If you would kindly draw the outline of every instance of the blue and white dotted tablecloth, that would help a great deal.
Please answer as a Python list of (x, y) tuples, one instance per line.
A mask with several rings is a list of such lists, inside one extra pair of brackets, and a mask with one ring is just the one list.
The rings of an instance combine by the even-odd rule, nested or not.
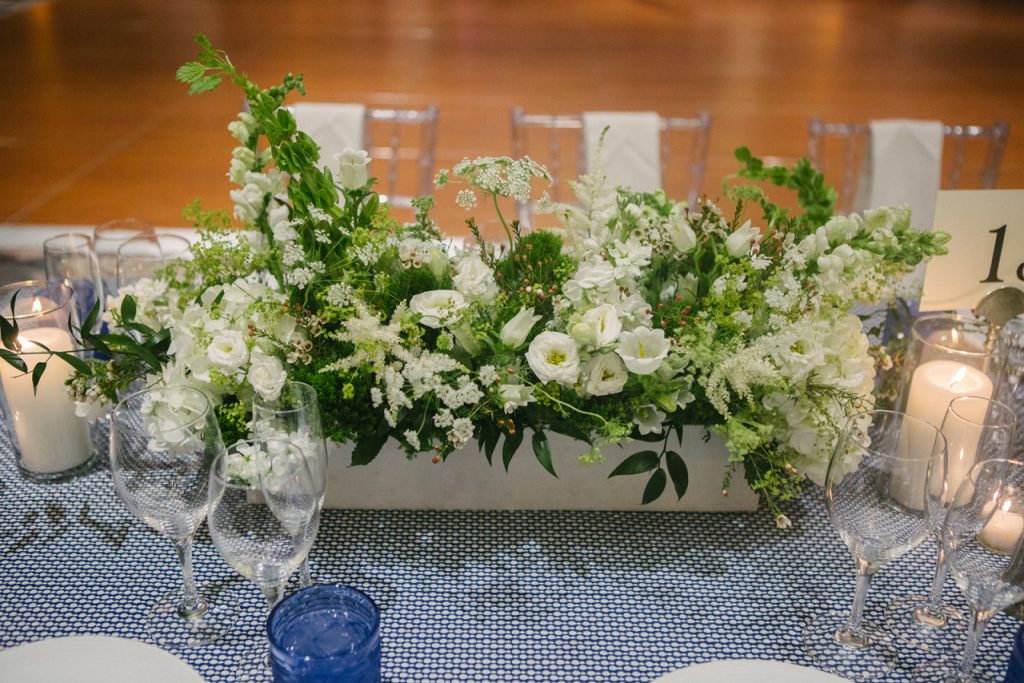
[[(691, 664), (725, 658), (757, 658), (811, 664), (800, 648), (803, 622), (823, 610), (846, 606), (855, 589), (851, 558), (827, 520), (818, 489), (810, 486), (801, 500), (786, 509), (794, 528), (779, 531), (769, 514), (549, 512), (325, 511), (311, 559), (315, 576), (348, 583), (368, 592), (382, 606), (383, 679), (390, 682), (643, 682)], [(6, 442), (0, 442), (0, 648), (55, 635), (102, 634), (145, 640), (143, 620), (148, 607), (180, 581), (173, 544), (133, 517), (116, 497), (105, 468), (66, 484), (29, 484), (18, 475)], [(195, 548), (195, 568), (200, 581), (240, 604), (242, 615), (235, 638), (179, 654), (209, 681), (233, 681), (236, 662), (259, 632), (265, 609), (259, 591), (227, 568), (203, 529)], [(881, 608), (895, 595), (926, 590), (933, 567), (935, 547), (927, 544), (882, 570), (869, 597), (868, 617), (880, 617)], [(992, 676), (1003, 676), (1017, 622), (1002, 613), (995, 618), (982, 643), (979, 662)], [(903, 647), (901, 665), (884, 680), (903, 681), (928, 656)], [(962, 607), (962, 600), (951, 583), (946, 597)]]

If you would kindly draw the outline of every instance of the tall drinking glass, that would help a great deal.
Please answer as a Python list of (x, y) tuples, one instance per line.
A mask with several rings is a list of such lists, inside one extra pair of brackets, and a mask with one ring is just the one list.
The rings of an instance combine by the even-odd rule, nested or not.
[(1006, 459), (1010, 457), (1016, 428), (1016, 418), (1011, 408), (1000, 402), (983, 397), (963, 396), (951, 400), (942, 423), (941, 430), (947, 441), (948, 453), (945, 480), (928, 492), (931, 502), (929, 520), (931, 531), (939, 542), (937, 565), (929, 594), (905, 596), (892, 601), (886, 609), (886, 623), (899, 639), (925, 651), (940, 652), (952, 650), (962, 638), (962, 629), (953, 627), (963, 622), (963, 616), (954, 606), (942, 603), (942, 592), (947, 574), (946, 558), (940, 532), (953, 499), (970, 470), (976, 463), (991, 459)]
[(183, 586), (161, 599), (147, 614), (147, 626), (152, 639), (165, 648), (196, 647), (216, 640), (230, 631), (231, 612), (225, 606), (215, 604), (199, 593), (192, 570), (192, 549), (194, 536), (209, 508), (208, 491), (211, 464), (224, 448), (210, 402), (200, 390), (184, 386), (160, 386), (129, 395), (116, 405), (111, 415), (110, 452), (111, 472), (115, 490), (133, 514), (171, 539), (176, 547), (183, 574)]
[(117, 287), (118, 291), (123, 287), (144, 278), (153, 278), (157, 272), (169, 265), (173, 260), (185, 258), (189, 252), (190, 244), (188, 240), (178, 235), (158, 234), (160, 235), (142, 235), (126, 241), (119, 248), (117, 254)]
[[(305, 558), (315, 538), (319, 523), (320, 490), (304, 453), (294, 443), (273, 439), (237, 442), (216, 460), (209, 475), (209, 529), (214, 545), (230, 566), (257, 585), (265, 597), (269, 612), (281, 598), (289, 577)], [(263, 646), (243, 657), (240, 664), (243, 680), (270, 680), (271, 673), (267, 645)]]
[(155, 234), (155, 228), (150, 222), (137, 218), (123, 218), (112, 220), (96, 226), (93, 232), (94, 249), (99, 263), (104, 291), (104, 295), (115, 295), (117, 291), (117, 252), (121, 245), (128, 240), (141, 235), (150, 235)]
[(970, 606), (967, 639), (959, 665), (954, 667), (942, 659), (935, 659), (915, 670), (913, 680), (952, 683), (972, 683), (985, 678), (974, 671), (978, 645), (986, 627), (995, 614), (1024, 598), (1024, 461), (993, 459), (976, 464), (962, 483), (948, 512), (941, 534), (949, 571)]
[(88, 235), (80, 233), (65, 233), (45, 240), (43, 244), (45, 273), (48, 281), (64, 283), (73, 291), (79, 321), (85, 321), (97, 301), (103, 306), (104, 300), (104, 288), (99, 264), (92, 240)]
[(873, 577), (884, 564), (903, 555), (923, 541), (929, 531), (927, 490), (933, 482), (941, 481), (946, 453), (945, 439), (938, 429), (926, 421), (895, 411), (873, 410), (852, 416), (837, 441), (826, 476), (825, 499), (829, 517), (853, 556), (857, 577), (857, 586), (853, 605), (848, 613), (828, 613), (811, 620), (804, 633), (804, 648), (819, 666), (853, 680), (868, 680), (886, 675), (897, 662), (897, 652), (883, 630), (863, 619), (865, 599)]
[[(319, 489), (319, 502), (322, 507), (327, 485), (327, 450), (320, 415), (317, 393), (313, 387), (303, 382), (286, 381), (282, 387), (279, 396), (273, 400), (266, 400), (259, 396), (253, 400), (252, 434), (258, 439), (281, 439), (295, 443), (310, 461), (310, 471)], [(299, 567), (300, 586), (305, 587), (313, 584), (307, 556)]]

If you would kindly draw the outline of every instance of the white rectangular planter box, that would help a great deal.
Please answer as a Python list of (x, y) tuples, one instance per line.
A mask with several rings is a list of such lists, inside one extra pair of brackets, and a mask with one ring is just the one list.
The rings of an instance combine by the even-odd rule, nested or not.
[(594, 510), (665, 511), (755, 511), (759, 499), (746, 483), (740, 469), (735, 472), (728, 497), (722, 495), (722, 482), (728, 455), (724, 442), (715, 435), (706, 443), (704, 427), (695, 426), (684, 429), (683, 443), (680, 447), (672, 435), (669, 448), (680, 454), (688, 465), (689, 483), (687, 494), (678, 502), (670, 480), (662, 497), (647, 506), (640, 503), (649, 474), (621, 476), (609, 479), (608, 475), (629, 454), (645, 450), (660, 450), (660, 444), (633, 441), (624, 447), (605, 447), (606, 462), (599, 465), (581, 465), (576, 457), (588, 447), (567, 437), (549, 432), (553, 463), (559, 478), (552, 477), (536, 460), (528, 433), (505, 473), (498, 444), (491, 466), (475, 444), (450, 454), (445, 462), (434, 464), (428, 453), (409, 461), (397, 443), (390, 440), (370, 465), (350, 466), (352, 445), (329, 444), (330, 467), (325, 507), (365, 509)]

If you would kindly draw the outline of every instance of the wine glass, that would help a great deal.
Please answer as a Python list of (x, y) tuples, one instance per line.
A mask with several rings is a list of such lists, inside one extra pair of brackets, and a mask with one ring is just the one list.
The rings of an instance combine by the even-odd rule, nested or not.
[(905, 413), (883, 410), (873, 410), (853, 415), (837, 440), (826, 476), (825, 499), (829, 517), (853, 556), (857, 575), (857, 588), (850, 613), (830, 612), (815, 618), (808, 624), (803, 637), (804, 649), (819, 666), (853, 680), (868, 680), (886, 675), (896, 665), (897, 651), (881, 628), (863, 619), (864, 602), (872, 579), (881, 566), (915, 548), (928, 534), (929, 502), (926, 494), (930, 484), (943, 476), (946, 448), (945, 439), (937, 428), (925, 421)]
[(925, 651), (938, 652), (951, 649), (961, 637), (961, 629), (949, 627), (963, 623), (963, 616), (954, 606), (942, 603), (942, 591), (947, 574), (946, 560), (940, 533), (952, 500), (970, 470), (976, 463), (991, 459), (1010, 458), (1017, 419), (1012, 408), (1000, 402), (979, 396), (960, 396), (951, 401), (946, 411), (941, 430), (947, 441), (948, 452), (945, 480), (927, 492), (931, 500), (929, 522), (932, 531), (939, 543), (937, 565), (929, 594), (905, 596), (892, 601), (886, 609), (886, 623), (900, 640)]
[(116, 277), (118, 290), (143, 278), (152, 278), (162, 269), (169, 265), (172, 261), (186, 257), (189, 253), (190, 243), (186, 238), (177, 235), (161, 234), (144, 234), (125, 241), (118, 249)]
[[(258, 439), (283, 439), (296, 444), (310, 461), (311, 474), (319, 488), (319, 503), (322, 508), (327, 486), (327, 451), (322, 426), (316, 390), (308, 384), (296, 381), (285, 381), (276, 400), (267, 400), (258, 395), (253, 400), (252, 434)], [(313, 584), (307, 556), (299, 567), (299, 580), (302, 588)]]
[[(276, 439), (254, 439), (236, 443), (215, 460), (209, 475), (209, 529), (213, 543), (228, 564), (259, 587), (266, 600), (269, 612), (280, 600), (289, 577), (305, 558), (315, 538), (319, 523), (319, 487), (309, 465), (309, 458), (292, 442)], [(240, 663), (244, 680), (270, 680), (269, 650), (266, 645), (245, 655)]]
[(973, 683), (981, 678), (974, 671), (977, 649), (984, 631), (992, 617), (998, 612), (1024, 599), (1024, 502), (1024, 462), (1001, 459), (992, 459), (976, 464), (962, 483), (951, 505), (941, 532), (941, 537), (950, 573), (963, 594), (970, 608), (967, 639), (959, 664), (954, 668), (948, 660), (935, 659), (914, 670), (914, 680), (950, 683)]
[(155, 234), (155, 227), (148, 221), (137, 218), (122, 218), (108, 221), (95, 227), (93, 233), (94, 249), (99, 263), (103, 287), (105, 295), (114, 295), (117, 291), (117, 251), (124, 242), (137, 236)]
[(104, 288), (98, 260), (90, 236), (80, 233), (66, 233), (46, 239), (43, 244), (45, 273), (48, 281), (61, 282), (71, 288), (74, 296), (79, 321), (85, 321), (98, 300), (102, 308), (104, 300)]
[(200, 595), (192, 571), (192, 548), (194, 535), (207, 514), (210, 464), (223, 449), (219, 430), (210, 401), (200, 390), (184, 386), (159, 386), (128, 395), (112, 410), (109, 451), (112, 477), (115, 490), (133, 514), (171, 539), (176, 547), (183, 574), (183, 587), (160, 599), (147, 615), (147, 628), (154, 641), (167, 648), (196, 647), (216, 640), (230, 631), (231, 610)]

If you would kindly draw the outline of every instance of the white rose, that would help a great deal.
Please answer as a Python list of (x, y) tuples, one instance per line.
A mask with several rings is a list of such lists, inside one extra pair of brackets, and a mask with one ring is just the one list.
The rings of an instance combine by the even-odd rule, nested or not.
[(555, 381), (564, 385), (574, 385), (579, 375), (580, 363), (577, 345), (573, 339), (567, 335), (562, 333), (548, 331), (540, 334), (532, 341), (526, 354), (527, 362), (534, 373), (542, 382)]
[(593, 339), (595, 347), (600, 348), (612, 343), (618, 339), (622, 329), (622, 325), (619, 319), (616, 307), (610, 304), (602, 304), (589, 311), (583, 316), (583, 320), (593, 326)]
[(652, 404), (648, 404), (637, 408), (635, 413), (633, 422), (638, 425), (638, 430), (640, 434), (661, 433), (663, 428), (663, 423), (667, 415)]
[(500, 338), (503, 343), (512, 348), (516, 348), (522, 345), (529, 335), (533, 327), (542, 317), (533, 313), (535, 309), (531, 308), (522, 307), (516, 315), (504, 324), (500, 332)]
[(687, 222), (684, 216), (675, 216), (669, 223), (667, 227), (667, 232), (669, 237), (673, 244), (680, 253), (684, 254), (690, 251), (696, 246), (697, 240), (696, 234)]
[(595, 396), (609, 395), (621, 392), (628, 379), (628, 374), (622, 361), (616, 353), (606, 353), (594, 357), (586, 364), (584, 371), (587, 378), (584, 387), (587, 394)]
[(275, 356), (269, 355), (256, 348), (251, 355), (251, 363), (248, 375), (248, 380), (257, 394), (265, 401), (274, 401), (279, 397), (283, 386), (287, 379), (287, 373), (281, 360)]
[(338, 183), (345, 189), (353, 190), (363, 188), (368, 182), (368, 166), (371, 160), (367, 152), (363, 150), (355, 150), (345, 147), (342, 152), (333, 155), (335, 161), (338, 165)]
[(479, 299), (487, 304), (497, 297), (499, 291), (492, 271), (483, 261), (479, 253), (474, 251), (467, 254), (460, 260), (456, 267), (456, 274), (453, 279), (455, 289), (461, 293), (469, 300)]
[(668, 353), (670, 345), (669, 340), (665, 338), (663, 329), (636, 328), (638, 329), (622, 333), (617, 351), (628, 369), (632, 372), (642, 375), (651, 374), (657, 370)]
[(499, 397), (503, 403), (503, 410), (507, 413), (512, 413), (516, 409), (524, 406), (533, 401), (533, 389), (530, 385), (514, 384), (504, 384), (498, 389)]
[(227, 330), (217, 333), (207, 350), (207, 358), (217, 369), (227, 374), (232, 373), (240, 368), (248, 358), (249, 352), (243, 332), (232, 330)]
[(453, 290), (433, 290), (415, 295), (409, 300), (409, 307), (411, 311), (421, 316), (420, 323), (427, 327), (438, 329), (459, 314), (467, 305), (465, 299), (461, 293)]
[(749, 220), (726, 238), (726, 248), (729, 254), (734, 258), (739, 258), (747, 255), (750, 251), (752, 243), (756, 241), (760, 238), (760, 231), (752, 226)]

